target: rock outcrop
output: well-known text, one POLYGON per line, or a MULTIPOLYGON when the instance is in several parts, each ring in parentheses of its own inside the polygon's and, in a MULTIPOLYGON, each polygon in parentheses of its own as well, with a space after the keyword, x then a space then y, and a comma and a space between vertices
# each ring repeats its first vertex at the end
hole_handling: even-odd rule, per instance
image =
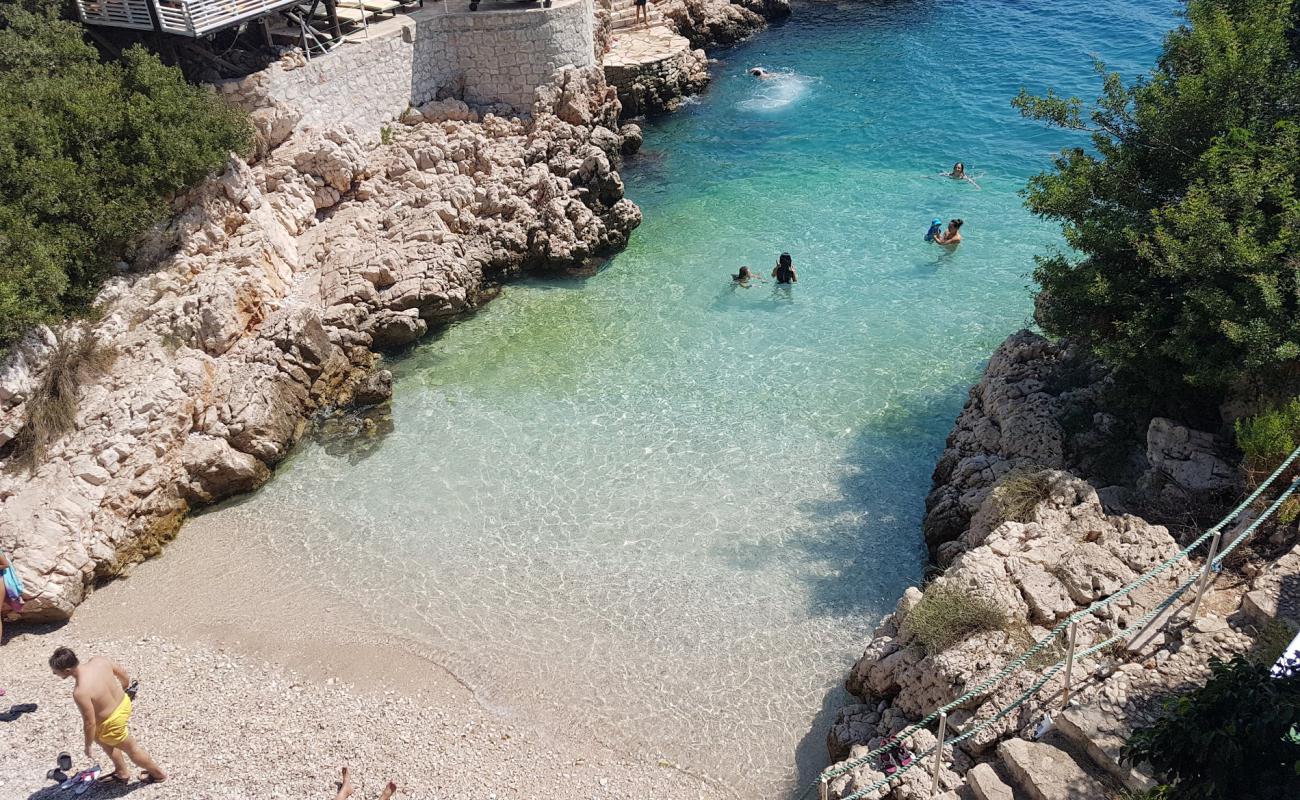
POLYGON ((687 38, 693 47, 727 46, 741 41, 766 26, 768 22, 790 16, 790 0, 667 0, 656 4, 662 12, 673 23, 678 33, 687 38))
MULTIPOLYGON (((302 131, 271 149, 283 126, 268 119, 261 134, 266 156, 253 166, 233 157, 224 173, 185 198, 176 217, 141 248, 157 266, 112 279, 103 291, 91 336, 116 359, 112 369, 79 387, 71 428, 47 441, 34 469, 26 470, 14 443, 0 453, 0 542, 20 566, 29 593, 23 617, 39 620, 65 619, 97 581, 120 574, 159 549, 191 507, 255 488, 292 446, 317 408, 338 402, 374 404, 391 392, 391 376, 372 375, 376 350, 401 345, 491 297, 491 285, 528 269, 564 267, 624 246, 641 213, 623 194, 616 167, 627 140, 619 127, 617 98, 597 68, 567 68, 541 89, 529 120, 486 116, 479 124, 446 103, 421 112, 421 122, 393 129, 390 143, 371 150, 350 130, 302 131)), ((40 330, 15 351, 0 374, 0 427, 6 442, 20 431, 62 344, 53 332, 40 330)))
MULTIPOLYGON (((1196 563, 1183 560, 1076 624, 1078 648, 1090 648, 1124 630, 1127 636, 1075 662, 1069 709, 1059 706, 1064 671, 1045 677, 1045 668, 1061 660, 1067 647, 1060 639, 988 689, 982 686, 1069 617, 1119 590, 1179 551, 1168 530, 1128 511, 1201 503, 1212 505, 1241 490, 1241 474, 1222 438, 1160 417, 1148 419, 1117 410, 1111 374, 1069 346, 1021 330, 999 346, 957 421, 935 473, 925 521, 926 539, 943 571, 925 589, 910 588, 881 622, 846 683, 859 702, 842 709, 827 738, 832 759, 857 758, 941 707, 959 701, 948 715, 949 730, 965 737, 946 757, 938 791, 983 798, 1092 798, 1152 788, 1150 775, 1121 761, 1121 748, 1134 728, 1154 721, 1162 699, 1204 682, 1210 659, 1242 652, 1268 621, 1300 619, 1300 549, 1294 523, 1260 533, 1270 551, 1286 553, 1265 567, 1247 564, 1240 569, 1250 582, 1208 592, 1196 620, 1178 620, 1186 606, 1160 607, 1160 602, 1199 571, 1196 563), (935 616, 912 611, 936 598, 968 606, 964 616, 980 620, 939 643, 921 627, 935 616)), ((872 793, 872 798, 929 796, 928 770, 913 770, 872 793)), ((858 765, 831 784, 833 796, 844 796, 881 780, 878 761, 858 765)), ((922 753, 934 743, 933 734, 922 729, 907 742, 913 753, 922 753)), ((945 605, 945 619, 963 615, 945 605)))

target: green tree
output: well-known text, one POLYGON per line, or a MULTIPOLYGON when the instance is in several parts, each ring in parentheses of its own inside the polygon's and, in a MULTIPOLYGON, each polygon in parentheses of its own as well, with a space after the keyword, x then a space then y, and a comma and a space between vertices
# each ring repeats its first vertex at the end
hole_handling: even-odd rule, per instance
POLYGON ((1167 701, 1164 716, 1151 726, 1133 732, 1124 750, 1124 760, 1134 764, 1150 762, 1157 778, 1169 787, 1162 796, 1174 800, 1274 800, 1285 797, 1300 797, 1300 742, 1293 733, 1293 726, 1300 725, 1300 673, 1293 670, 1287 676, 1271 676, 1269 663, 1259 663, 1238 654, 1230 663, 1215 659, 1210 662, 1211 675, 1205 686, 1167 701))
POLYGON ((140 46, 126 50, 119 61, 102 62, 96 50, 84 42, 81 26, 28 3, 0 2, 0 350, 33 323, 54 320, 88 305, 112 264, 145 229, 168 215, 170 198, 220 168, 230 151, 246 152, 252 135, 245 116, 222 103, 212 92, 187 84, 178 70, 164 65, 140 46))
POLYGON ((1099 64, 1104 89, 1096 104, 1088 109, 1076 98, 1022 94, 1013 102, 1026 116, 1064 128, 1090 132, 1093 147, 1062 150, 1053 170, 1032 178, 1026 190, 1027 205, 1035 214, 1060 222, 1073 253, 1057 253, 1038 259, 1036 317, 1046 332, 1078 339, 1103 358, 1159 388, 1187 384, 1212 397, 1226 392, 1246 373, 1270 385, 1293 384, 1300 355, 1300 130, 1295 14, 1292 0, 1189 0, 1184 24, 1168 35, 1158 65, 1147 78, 1128 84, 1099 64))

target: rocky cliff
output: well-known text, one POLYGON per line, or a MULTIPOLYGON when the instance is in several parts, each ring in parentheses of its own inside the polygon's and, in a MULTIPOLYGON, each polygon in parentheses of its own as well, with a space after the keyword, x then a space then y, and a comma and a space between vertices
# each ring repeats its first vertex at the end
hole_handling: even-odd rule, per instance
POLYGON ((655 4, 673 24, 678 32, 687 39, 694 48, 732 45, 739 42, 765 27, 768 22, 787 18, 791 12, 789 0, 666 0, 655 4))
POLYGON ((620 129, 617 97, 594 68, 564 68, 538 94, 530 119, 509 119, 435 103, 391 131, 390 142, 371 149, 348 129, 294 130, 293 120, 263 120, 258 129, 267 155, 253 166, 233 157, 224 173, 179 202, 176 217, 142 246, 134 268, 107 283, 97 304, 98 322, 30 335, 0 370, 0 544, 15 557, 27 584, 26 619, 66 619, 94 586, 159 550, 191 508, 258 486, 292 446, 315 411, 327 405, 382 400, 386 375, 372 374, 377 352, 403 345, 490 298, 492 286, 527 269, 569 266, 622 247, 640 220, 639 209, 625 197, 616 168, 622 151, 640 141, 635 127, 620 129), (48 423, 56 406, 68 417, 66 430, 48 423), (91 369, 110 358, 112 369, 91 369))
MULTIPOLYGON (((954 426, 927 501, 926 539, 944 569, 924 590, 911 587, 879 625, 846 682, 860 702, 842 709, 827 742, 833 760, 859 758, 911 724, 985 683, 1066 618, 1111 594, 1180 550, 1170 531, 1124 509, 1209 501, 1240 489, 1240 474, 1219 438, 1160 417, 1149 419, 1118 409, 1111 374, 1070 347, 1022 330, 1000 345, 954 426), (960 617, 955 633, 943 627, 960 617)), ((949 716, 949 736, 984 726, 945 753, 939 788, 955 797, 1091 798, 1148 788, 1150 778, 1120 763, 1119 750, 1132 727, 1151 721, 1158 699, 1204 680, 1209 658, 1244 651, 1268 619, 1295 613, 1300 597, 1290 596, 1279 574, 1300 563, 1300 533, 1292 522, 1260 533, 1274 555, 1291 551, 1266 569, 1241 565, 1239 582, 1211 591, 1197 621, 1170 625, 1163 613, 1141 632, 1074 665, 1073 704, 1061 712, 1064 672, 1058 672, 1029 701, 1008 714, 999 713, 1039 681, 1043 669, 1064 656, 1064 645, 1053 645, 997 686, 968 697, 949 716)), ((1132 626, 1196 571, 1186 560, 1077 626, 1078 647, 1084 649, 1132 626)), ((904 798, 931 796, 929 762, 868 796, 904 798)), ((882 765, 874 758, 836 778, 831 794, 841 798, 883 780, 882 765)), ((935 745, 935 734, 922 729, 910 737, 911 751, 922 752, 935 745)))

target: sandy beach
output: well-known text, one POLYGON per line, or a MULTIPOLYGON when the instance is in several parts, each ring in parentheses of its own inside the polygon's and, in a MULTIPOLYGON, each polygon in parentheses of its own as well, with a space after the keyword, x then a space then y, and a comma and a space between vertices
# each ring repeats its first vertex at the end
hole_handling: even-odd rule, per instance
POLYGON ((71 685, 52 676, 45 661, 56 646, 72 646, 83 659, 100 654, 120 662, 141 683, 131 730, 172 776, 160 786, 99 787, 86 796, 172 798, 333 798, 340 765, 351 767, 358 798, 375 798, 389 777, 401 786, 400 798, 722 798, 733 794, 655 757, 620 752, 617 743, 601 742, 572 725, 554 726, 507 709, 490 708, 432 655, 389 631, 377 630, 349 608, 345 598, 335 597, 285 567, 270 566, 272 554, 249 551, 233 530, 187 528, 161 557, 138 567, 131 577, 98 590, 63 627, 10 627, 0 654, 0 683, 8 692, 0 702, 0 799, 72 797, 44 777, 60 751, 70 752, 82 768, 80 720, 70 698, 71 685), (16 714, 13 708, 35 703, 35 712, 16 714))

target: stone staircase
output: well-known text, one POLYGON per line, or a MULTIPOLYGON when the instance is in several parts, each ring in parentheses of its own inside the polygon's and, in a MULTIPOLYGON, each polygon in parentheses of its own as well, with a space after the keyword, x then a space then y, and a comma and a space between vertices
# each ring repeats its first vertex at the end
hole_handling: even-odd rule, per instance
MULTIPOLYGON (((621 31, 641 29, 643 26, 637 23, 635 0, 612 0, 611 7, 611 30, 616 34, 621 31)), ((648 24, 643 27, 664 26, 665 18, 652 0, 648 0, 647 9, 648 24)))

